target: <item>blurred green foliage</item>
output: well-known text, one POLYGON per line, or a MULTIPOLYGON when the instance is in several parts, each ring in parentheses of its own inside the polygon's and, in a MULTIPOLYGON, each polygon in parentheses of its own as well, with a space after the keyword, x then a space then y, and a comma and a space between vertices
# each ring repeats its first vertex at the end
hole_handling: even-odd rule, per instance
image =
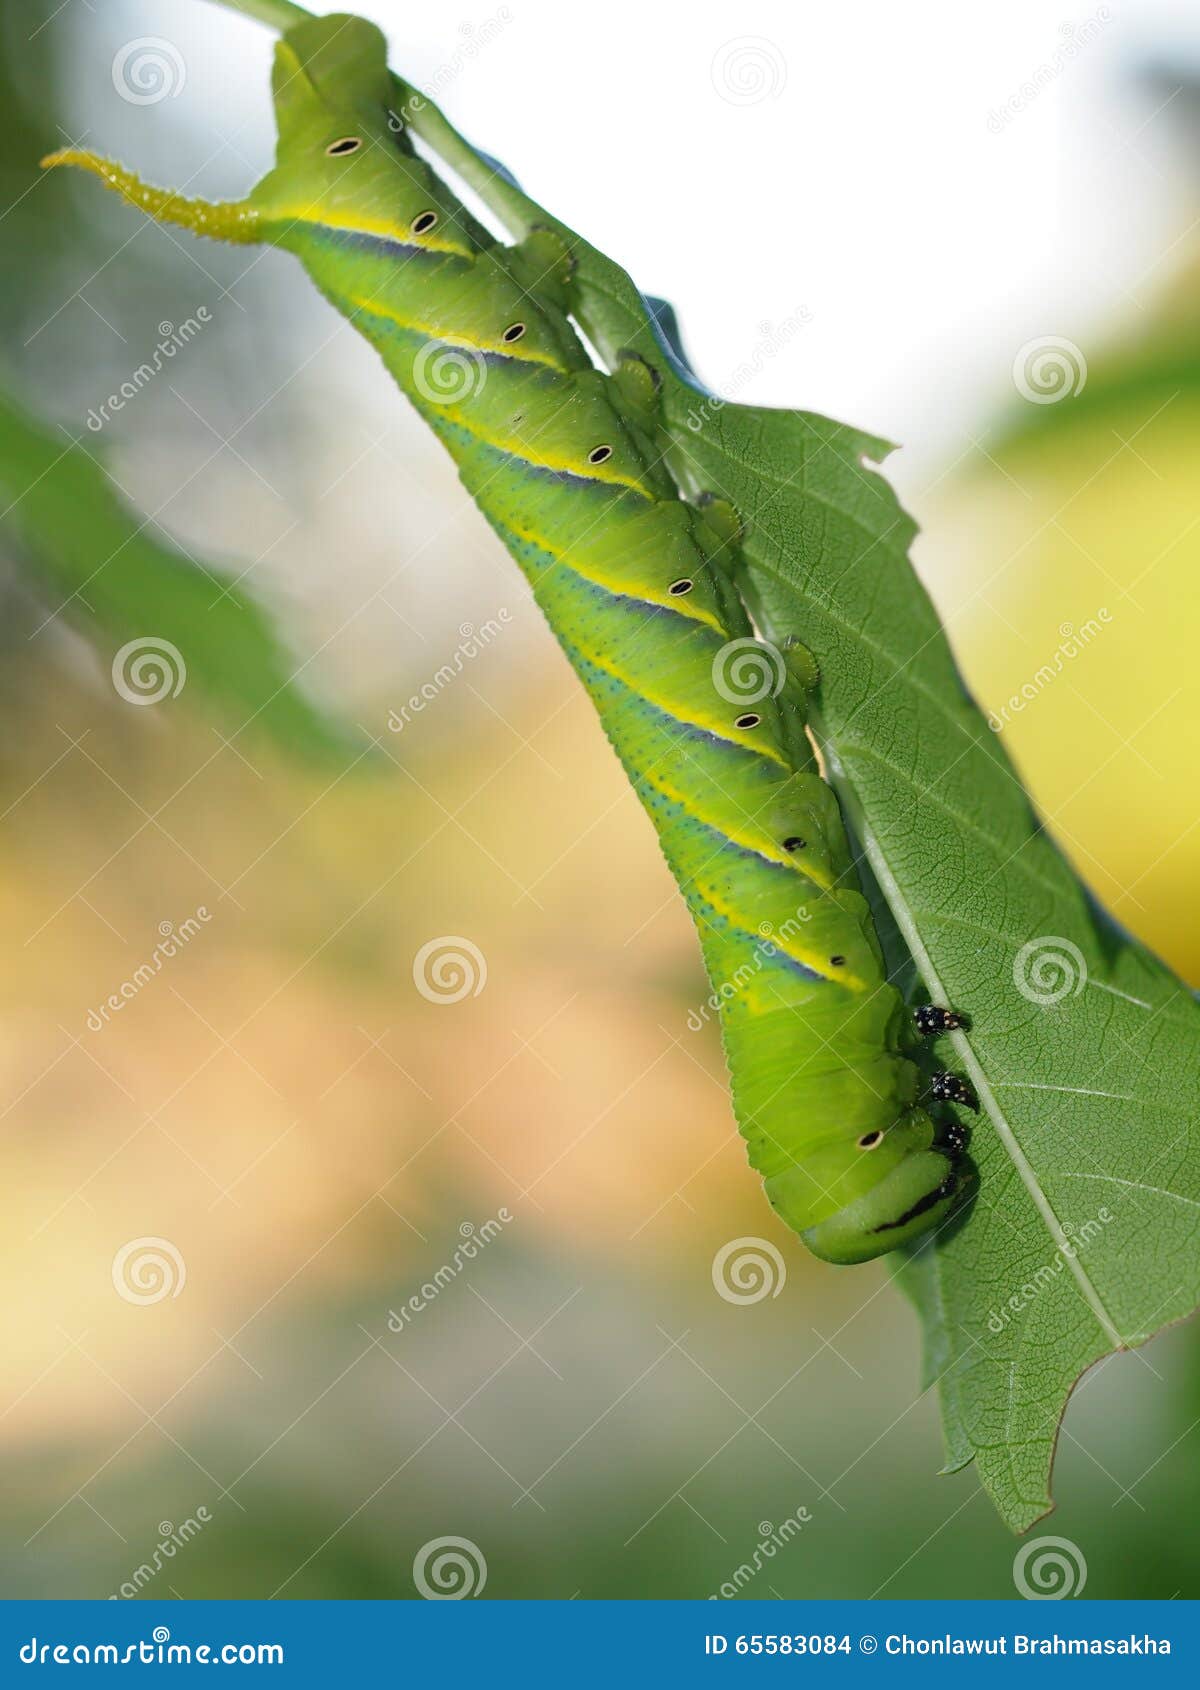
POLYGON ((146 524, 122 505, 110 481, 88 451, 37 426, 0 391, 0 497, 10 565, 20 568, 27 585, 55 599, 49 616, 64 610, 109 661, 110 646, 147 636, 174 645, 184 658, 187 678, 225 715, 236 732, 271 732, 282 746, 299 754, 345 748, 345 743, 294 680, 294 666, 281 650, 266 617, 231 578, 153 539, 146 524))
MULTIPOLYGON (((0 550, 11 590, 20 588, 44 605, 44 614, 29 613, 35 631, 62 610, 108 665, 115 647, 140 636, 169 641, 182 652, 194 688, 185 697, 206 696, 236 731, 267 732, 297 754, 346 750, 347 740, 303 690, 264 613, 226 570, 196 560, 153 536, 153 519, 129 510, 86 441, 40 424, 15 394, 0 385, 0 550)), ((7 116, 0 134, 0 194, 5 251, 20 258, 0 269, 0 304, 6 324, 5 353, 11 379, 35 384, 42 371, 29 346, 45 319, 50 278, 71 268, 81 278, 105 259, 97 257, 87 221, 76 216, 73 195, 46 196, 38 171, 38 160, 62 138, 51 116, 62 106, 54 33, 43 27, 28 35, 31 9, 20 20, 10 11, 0 32, 0 100, 7 116)))

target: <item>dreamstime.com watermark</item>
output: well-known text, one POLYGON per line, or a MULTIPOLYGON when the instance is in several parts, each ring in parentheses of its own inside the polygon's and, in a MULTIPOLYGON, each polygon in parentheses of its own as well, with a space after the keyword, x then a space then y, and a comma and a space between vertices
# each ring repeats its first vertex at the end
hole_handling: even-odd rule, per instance
POLYGON ((285 1657, 282 1643, 172 1643, 170 1629, 160 1625, 153 1628, 150 1638, 132 1642, 53 1643, 39 1642, 36 1635, 19 1649, 18 1658, 23 1665, 116 1665, 139 1664, 164 1666, 200 1664, 247 1665, 282 1665, 285 1657))
POLYGON ((743 993, 771 959, 786 950, 787 943, 799 933, 812 916, 807 908, 800 908, 778 925, 768 922, 760 923, 758 930, 759 938, 749 956, 729 977, 718 982, 702 1004, 689 1010, 686 1023, 690 1032, 700 1032, 712 1016, 743 993))
POLYGON ((484 1553, 471 1539, 455 1536, 446 1536, 429 1541, 418 1550, 413 1563, 413 1580, 419 1594, 426 1600, 460 1600, 480 1596, 486 1585, 488 1568, 484 1553))
POLYGON ((986 1328, 994 1335, 1000 1335, 1017 1314, 1029 1306, 1048 1288, 1054 1285, 1067 1269, 1069 1263, 1079 1257, 1115 1218, 1107 1207, 1100 1207, 1095 1216, 1078 1225, 1070 1221, 1062 1222, 1063 1239, 1049 1261, 1039 1266, 1025 1283, 997 1308, 993 1307, 989 1312, 986 1328))
POLYGON ((399 109, 388 112, 388 123, 393 132, 399 132, 425 109, 430 99, 439 99, 467 65, 474 61, 484 49, 494 42, 512 20, 513 14, 509 6, 501 6, 478 26, 467 20, 460 24, 461 43, 448 58, 440 63, 427 80, 425 95, 413 89, 399 109))
POLYGON ((387 1326, 391 1332, 399 1334, 446 1289, 455 1282, 464 1271, 503 1230, 515 1218, 506 1207, 500 1207, 495 1216, 477 1227, 473 1222, 465 1221, 459 1226, 460 1241, 449 1260, 441 1265, 398 1310, 388 1310, 387 1326))
POLYGON ((174 43, 164 38, 147 36, 133 39, 122 45, 114 56, 111 67, 113 88, 125 102, 134 105, 150 105, 181 94, 186 83, 186 63, 182 54, 174 43))
POLYGON ((1103 5, 1083 21, 1065 20, 1059 25, 1062 41, 1049 58, 1041 63, 1013 94, 988 113, 987 126, 992 133, 999 134, 1043 93, 1099 35, 1115 15, 1110 7, 1103 5))
POLYGON ((477 348, 452 344, 440 339, 433 339, 424 343, 414 357, 412 376, 415 389, 428 403, 439 406, 456 405, 482 392, 487 382, 488 366, 485 354, 477 348))
POLYGON ((390 710, 386 721, 389 731, 398 734, 432 703, 462 674, 465 668, 487 649, 513 620, 507 607, 501 606, 493 619, 489 618, 478 627, 471 623, 463 623, 459 629, 459 642, 452 654, 399 710, 390 710))
POLYGON ((726 103, 736 106, 749 106, 782 96, 787 80, 787 65, 785 57, 776 43, 765 37, 741 36, 727 41, 718 48, 711 61, 710 74, 714 90, 726 103))
POLYGON ((1074 942, 1060 935, 1040 935, 1026 942, 1014 957, 1012 975, 1014 986, 1026 1000, 1042 1008, 1048 1008, 1082 992, 1088 980, 1086 957, 1074 942))
POLYGON ((485 955, 474 942, 462 935, 441 935, 426 941, 415 954, 412 969, 413 981, 420 995, 431 1003, 444 1006, 457 1004, 469 996, 479 997, 487 982, 487 965, 485 955))
POLYGON ((1065 668, 1078 657, 1113 620, 1111 612, 1104 606, 1078 626, 1068 620, 1059 626, 1060 643, 1051 657, 997 710, 989 713, 987 723, 992 732, 998 734, 1064 672, 1065 668))
POLYGON ((148 959, 142 962, 99 1007, 89 1010, 85 1025, 92 1033, 100 1033, 113 1015, 121 1010, 160 974, 165 963, 175 957, 212 918, 206 905, 199 905, 193 915, 178 924, 165 920, 159 923, 158 930, 160 937, 148 959))
POLYGON ((725 642, 714 655, 711 666, 712 683, 719 696, 729 703, 745 707, 760 703, 770 697, 778 696, 786 682, 787 668, 783 653, 770 642, 746 636, 725 642))
POLYGON ((786 1283, 786 1262, 774 1244, 762 1238, 747 1236, 729 1241, 717 1251, 712 1262, 711 1275, 714 1288, 724 1301, 737 1305, 751 1305, 780 1295, 786 1283))
POLYGON ((158 636, 140 636, 124 644, 113 657, 111 676, 115 691, 125 702, 141 707, 153 706, 166 699, 178 697, 186 683, 187 669, 183 653, 171 642, 158 636))
POLYGON ((1031 1540, 1020 1547, 1014 1556, 1013 1571, 1014 1585, 1020 1595, 1028 1600, 1059 1600, 1082 1595, 1087 1579, 1087 1562, 1081 1549, 1071 1540, 1055 1536, 1045 1536, 1031 1540))
POLYGON ((177 326, 166 320, 159 324, 159 338, 149 359, 142 362, 100 405, 89 409, 86 419, 87 427, 97 433, 163 371, 164 367, 200 333, 213 319, 208 307, 203 305, 177 326))
POLYGON ((1043 335, 1024 343, 1014 356, 1011 373, 1015 389, 1023 400, 1040 405, 1056 404, 1064 399, 1078 396, 1086 386, 1088 371, 1087 360, 1081 348, 1067 337, 1058 335, 1043 335))
POLYGON ((128 1241, 116 1252, 111 1265, 111 1277, 114 1288, 123 1301, 139 1306, 149 1306, 180 1295, 186 1283, 186 1264, 180 1251, 170 1240, 154 1236, 145 1236, 128 1241))
POLYGON ((722 395, 708 394, 696 405, 690 408, 685 419, 686 425, 692 432, 699 432, 708 421, 736 398, 786 346, 799 330, 813 322, 813 312, 806 306, 801 306, 778 325, 767 322, 760 324, 760 336, 748 358, 737 366, 728 379, 722 382, 722 395))
POLYGON ((139 1565, 108 1600, 131 1600, 137 1597, 167 1564, 212 1520, 213 1516, 205 1505, 199 1505, 194 1516, 190 1515, 177 1526, 168 1521, 160 1522, 158 1527, 159 1539, 150 1558, 139 1565))
POLYGON ((745 1588, 813 1519, 807 1506, 800 1506, 777 1526, 767 1521, 759 1522, 759 1540, 750 1559, 742 1562, 708 1599, 715 1600, 736 1598, 745 1588))

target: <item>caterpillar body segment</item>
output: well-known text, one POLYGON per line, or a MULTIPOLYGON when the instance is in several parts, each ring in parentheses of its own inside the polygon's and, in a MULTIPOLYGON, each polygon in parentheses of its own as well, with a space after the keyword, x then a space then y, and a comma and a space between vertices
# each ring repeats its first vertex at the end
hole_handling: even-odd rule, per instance
POLYGON ((276 165, 240 205, 210 208, 143 185, 123 169, 74 151, 47 162, 83 164, 149 213, 201 232, 269 242, 294 252, 333 305, 374 344, 392 375, 453 456, 465 486, 513 556, 588 693, 646 811, 696 924, 720 1016, 739 1126, 774 1207, 818 1255, 839 1263, 870 1259, 940 1224, 961 1199, 971 1179, 960 1137, 940 1130, 920 1104, 912 1017, 887 974, 834 793, 821 777, 805 728, 806 696, 818 677, 802 646, 781 653, 757 641, 737 590, 739 515, 717 500, 683 500, 654 421, 661 376, 651 352, 617 360, 612 376, 595 369, 565 309, 571 257, 556 231, 529 229, 516 249, 493 240, 413 149, 395 101, 381 34, 360 19, 326 18, 299 24, 278 43, 273 80, 279 135, 276 165))

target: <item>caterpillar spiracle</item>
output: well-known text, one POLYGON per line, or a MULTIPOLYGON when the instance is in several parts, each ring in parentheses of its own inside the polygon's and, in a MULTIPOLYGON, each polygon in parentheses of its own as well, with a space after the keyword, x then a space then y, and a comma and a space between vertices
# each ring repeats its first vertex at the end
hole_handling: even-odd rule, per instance
MULTIPOLYGON (((277 41, 272 82, 279 137, 275 165, 242 202, 210 204, 146 185, 121 166, 71 147, 44 162, 85 167, 151 216, 223 240, 272 243, 294 253, 332 304, 376 347, 394 379, 450 452, 466 487, 521 568, 646 809, 696 925, 720 1012, 737 1120, 772 1206, 818 1256, 837 1262, 866 1261, 939 1226, 965 1197, 973 1177, 959 1124, 938 1124, 921 1102, 923 1081, 909 1052, 918 1039, 961 1024, 953 1012, 926 1005, 914 1015, 890 980, 834 792, 821 776, 806 731, 806 696, 818 677, 802 646, 780 654, 758 643, 735 586, 739 515, 718 499, 685 499, 663 466, 654 411, 660 374, 644 356, 620 358, 610 374, 595 368, 567 312, 570 250, 548 229, 508 247, 484 229, 414 149, 405 123, 394 114, 383 35, 362 19, 330 17, 302 22, 277 41), (770 665, 749 690, 729 666, 770 665), (485 378, 446 385, 471 364, 485 378)), ((933 1076, 932 1098, 971 1104, 970 1089, 950 1075, 933 1076)))

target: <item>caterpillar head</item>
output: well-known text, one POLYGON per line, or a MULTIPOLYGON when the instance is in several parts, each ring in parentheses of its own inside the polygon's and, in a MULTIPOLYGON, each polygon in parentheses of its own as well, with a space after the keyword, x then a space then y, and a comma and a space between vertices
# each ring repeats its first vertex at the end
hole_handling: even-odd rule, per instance
POLYGON ((908 1108, 889 1128, 870 1130, 856 1137, 854 1160, 840 1171, 833 1139, 826 1140, 823 1166, 820 1152, 775 1173, 764 1182, 769 1202, 816 1256, 833 1263, 848 1264, 874 1259, 945 1224, 975 1189, 975 1168, 965 1151, 965 1134, 959 1129, 940 1127, 921 1108, 908 1108))
POLYGON ((911 1152, 873 1189, 801 1235, 810 1250, 820 1258, 838 1264, 854 1264, 875 1258, 944 1225, 975 1187, 975 1169, 962 1153, 961 1143, 957 1140, 911 1152))
POLYGON ((336 14, 302 21, 276 43, 272 75, 272 91, 278 134, 275 168, 254 189, 249 200, 271 227, 279 245, 295 244, 289 236, 314 223, 373 234, 438 251, 472 255, 479 243, 478 232, 462 208, 414 151, 408 134, 409 114, 388 68, 385 37, 376 26, 358 17, 336 14))
POLYGON ((314 225, 470 257, 488 238, 411 147, 406 116, 387 67, 385 38, 373 24, 346 14, 306 20, 286 33, 276 44, 272 83, 278 138, 275 165, 242 201, 215 204, 145 183, 122 165, 81 148, 64 148, 42 160, 44 167, 71 165, 90 171, 149 216, 217 239, 300 248, 314 225))

